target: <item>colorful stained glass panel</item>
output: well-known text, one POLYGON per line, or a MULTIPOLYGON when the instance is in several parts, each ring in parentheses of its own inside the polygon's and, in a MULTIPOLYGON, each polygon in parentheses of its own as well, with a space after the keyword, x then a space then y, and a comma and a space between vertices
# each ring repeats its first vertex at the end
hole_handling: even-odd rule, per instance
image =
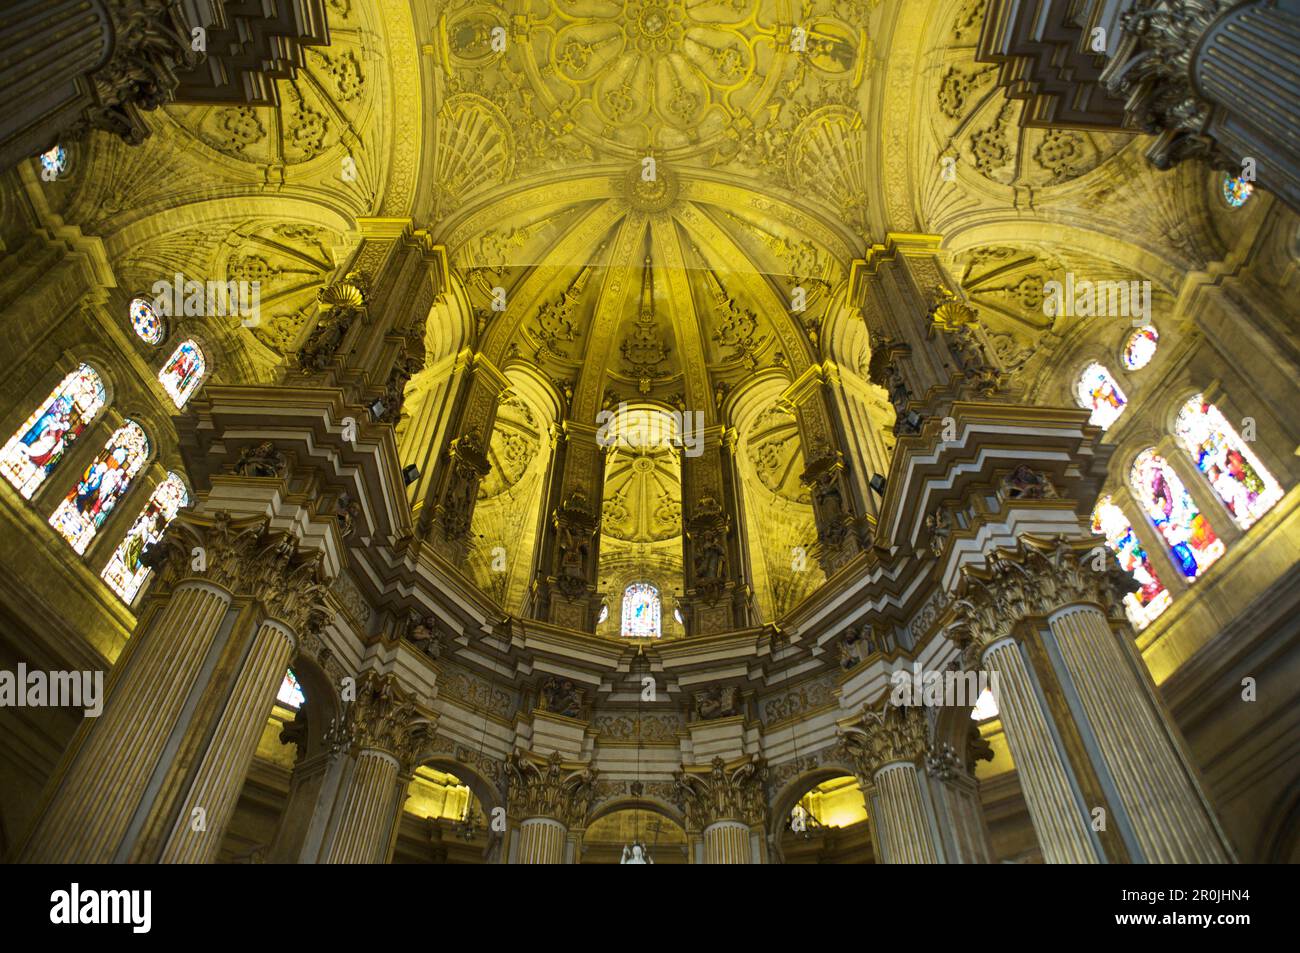
POLYGON ((120 499, 125 495, 149 455, 149 442, 142 428, 133 421, 128 421, 110 437, 104 449, 86 469, 82 477, 50 517, 49 522, 79 554, 83 553, 120 499))
POLYGON ((25 498, 30 499, 57 465, 66 450, 96 417, 107 401, 104 382, 90 366, 82 363, 58 385, 45 402, 18 430, 0 452, 0 470, 25 498))
POLYGON ((1175 422, 1175 436, 1208 481, 1235 521, 1243 529, 1247 529, 1283 497, 1283 490, 1216 407, 1199 394, 1190 398, 1180 411, 1175 422))
POLYGON ((1109 428, 1122 413, 1127 403, 1127 398, 1107 368, 1100 364, 1092 363, 1084 370, 1076 384, 1076 397, 1081 407, 1092 410, 1090 422, 1104 430, 1109 428))
POLYGON ((621 636, 633 638, 659 638, 661 631, 661 602, 657 588, 647 583, 634 583, 625 590, 623 601, 621 636))
POLYGON ((166 479, 157 486, 143 509, 116 549, 101 574, 101 578, 128 604, 132 602, 151 571, 140 562, 143 551, 161 538, 166 527, 180 509, 188 504, 189 496, 182 479, 176 473, 169 473, 166 479))
POLYGON ((1130 476, 1131 487, 1135 497, 1166 541, 1181 572, 1189 579, 1197 578, 1224 553, 1224 544, 1217 537, 1208 521, 1196 506, 1180 479, 1166 460, 1150 447, 1136 457, 1130 476))
POLYGON ((1125 594, 1124 605, 1129 619, 1137 630, 1144 629, 1167 608, 1171 601, 1171 595, 1159 580, 1147 554, 1138 541, 1132 526, 1121 509, 1107 496, 1099 500, 1093 512, 1092 531, 1103 536, 1118 565, 1134 579, 1141 588, 1137 592, 1125 594))

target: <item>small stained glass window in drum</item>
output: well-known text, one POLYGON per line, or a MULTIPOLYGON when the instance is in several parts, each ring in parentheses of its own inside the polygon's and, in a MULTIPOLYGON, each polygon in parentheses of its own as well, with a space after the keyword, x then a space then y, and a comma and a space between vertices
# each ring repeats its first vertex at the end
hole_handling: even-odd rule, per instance
POLYGON ((1080 406, 1092 411, 1089 422, 1106 430, 1118 419, 1125 409, 1127 398, 1109 370, 1099 363, 1093 363, 1084 369, 1076 385, 1076 398, 1080 406))
POLYGON ((39 159, 42 170, 42 178, 48 180, 57 179, 67 170, 67 151, 60 145, 56 145, 47 151, 40 154, 39 159))
POLYGON ((1128 371, 1138 370, 1147 366, 1155 355, 1158 345, 1158 334, 1155 327, 1150 325, 1134 330, 1126 342, 1123 354, 1123 364, 1128 371))
POLYGON ((621 636, 631 638, 659 638, 661 633, 661 602, 659 592, 656 587, 647 583, 634 583, 625 590, 623 600, 621 636))
POLYGON ((1243 179, 1240 175, 1228 175, 1224 177, 1223 188, 1224 199, 1231 208, 1240 208, 1247 202, 1254 192, 1254 182, 1243 179))
POLYGON ((145 299, 137 297, 130 302, 130 317, 133 329, 139 338, 149 345, 154 346, 162 342, 165 335, 165 329, 162 321, 157 315, 154 309, 145 299))

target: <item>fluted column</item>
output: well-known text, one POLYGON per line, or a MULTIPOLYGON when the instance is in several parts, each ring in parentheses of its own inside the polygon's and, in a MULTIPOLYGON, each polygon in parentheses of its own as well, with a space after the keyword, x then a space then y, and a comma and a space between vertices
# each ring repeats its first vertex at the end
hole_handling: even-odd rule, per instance
POLYGON ((1096 744, 1097 753, 1127 814, 1143 861, 1162 863, 1225 863, 1233 858, 1181 750, 1181 742, 1145 678, 1134 669, 1141 664, 1130 645, 1123 644, 1104 613, 1093 604, 1075 604, 1057 611, 1049 619, 1052 638, 1059 652, 1063 680, 1068 678, 1072 705, 1083 714, 1096 744))
POLYGON ((276 696, 296 644, 296 635, 282 623, 267 619, 259 627, 210 743, 160 859, 164 862, 183 863, 209 863, 215 860, 276 696), (194 822, 197 812, 201 812, 205 823, 198 827, 194 822))
POLYGON ((742 822, 733 820, 722 820, 711 824, 703 830, 705 864, 747 864, 751 862, 750 829, 748 825, 742 822))
POLYGON ((1132 644, 1129 627, 1118 620, 1117 598, 1105 574, 1092 571, 1091 560, 1064 541, 1026 540, 1016 553, 994 553, 985 571, 965 570, 964 597, 956 602, 958 636, 968 668, 977 657, 994 677, 994 693, 1045 859, 1051 862, 1231 862, 1234 857, 1180 738, 1132 644))
POLYGON ((844 738, 868 793, 868 810, 874 821, 873 830, 879 841, 876 845, 879 859, 885 863, 939 863, 943 859, 936 838, 936 826, 919 767, 928 746, 928 722, 923 708, 888 704, 880 711, 864 709, 861 720, 842 731, 844 738))
POLYGON ((1123 29, 1117 50, 1100 79, 1112 93, 1125 99, 1125 125, 1160 134, 1146 154, 1161 169, 1189 158, 1204 158, 1223 168, 1240 172, 1243 159, 1253 158, 1258 180, 1294 208, 1300 208, 1300 68, 1294 53, 1300 43, 1300 18, 1293 4, 1262 0, 1140 0, 1121 19, 1123 29))
POLYGON ((559 864, 565 862, 565 847, 570 828, 583 826, 589 809, 597 772, 584 764, 565 764, 557 751, 545 761, 521 751, 515 751, 507 762, 509 779, 508 816, 517 826, 508 862, 518 864, 559 864))
POLYGON ((367 671, 358 680, 356 700, 352 702, 331 742, 350 751, 352 759, 331 822, 323 858, 326 863, 387 863, 392 849, 394 825, 398 823, 404 795, 398 779, 410 771, 416 755, 433 730, 431 718, 421 715, 394 675, 367 671))
POLYGON ((231 593, 195 579, 180 583, 167 600, 143 619, 113 670, 102 715, 83 724, 53 778, 23 847, 16 853, 19 861, 38 863, 107 863, 118 859, 132 818, 146 791, 218 633, 231 610, 231 593))
POLYGON ((999 688, 995 695, 1029 813, 1038 838, 1044 861, 1048 863, 1098 863, 1104 859, 1088 827, 1088 811, 1083 803, 1070 767, 1052 731, 1050 717, 1034 683, 1019 645, 1012 638, 995 642, 983 654, 981 661, 999 688))
POLYGON ((754 831, 763 829, 767 811, 763 790, 767 770, 762 760, 755 756, 728 765, 721 757, 715 757, 707 769, 685 766, 674 775, 677 796, 685 811, 688 831, 697 829, 702 835, 704 862, 712 864, 748 864, 754 862, 751 844, 754 831))
POLYGON ((513 862, 520 864, 563 864, 564 848, 567 836, 567 828, 562 822, 554 818, 544 817, 525 818, 520 824, 518 830, 519 846, 513 862))

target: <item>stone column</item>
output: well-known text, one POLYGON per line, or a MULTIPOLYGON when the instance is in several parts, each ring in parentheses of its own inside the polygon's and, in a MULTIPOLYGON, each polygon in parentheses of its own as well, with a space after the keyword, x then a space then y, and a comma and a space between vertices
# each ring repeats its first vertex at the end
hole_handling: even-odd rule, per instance
POLYGON ((940 819, 939 832, 949 863, 993 863, 993 848, 979 795, 979 781, 975 779, 975 762, 992 760, 993 752, 973 722, 962 713, 969 728, 967 732, 965 757, 949 744, 932 745, 926 757, 926 771, 930 778, 930 792, 935 804, 935 813, 940 819))
POLYGON ((20 858, 85 862, 155 862, 161 859, 208 860, 214 858, 289 657, 295 630, 329 619, 319 553, 299 554, 295 536, 271 532, 266 520, 234 520, 220 511, 212 516, 180 514, 144 559, 158 574, 137 631, 115 667, 103 715, 80 730, 53 781, 20 858))
POLYGON ((939 863, 943 859, 936 838, 936 824, 919 767, 928 747, 929 730, 924 708, 892 705, 887 703, 879 712, 864 707, 861 720, 843 730, 843 737, 868 792, 868 812, 874 819, 873 830, 878 837, 877 854, 882 863, 939 863))
POLYGON ((565 862, 565 847, 570 828, 583 825, 590 806, 597 771, 585 765, 564 763, 556 751, 544 762, 527 753, 516 750, 507 762, 509 781, 507 817, 518 825, 515 831, 516 842, 510 848, 509 862, 517 864, 559 864, 565 862))
POLYGON ((965 570, 964 595, 956 602, 958 639, 968 661, 977 656, 995 677, 994 692, 1045 859, 1051 862, 1232 862, 1232 851, 1202 788, 1201 782, 1135 648, 1105 574, 1091 571, 1091 562, 1063 540, 1052 543, 1027 539, 1015 554, 994 553, 985 571, 965 570))
POLYGON ((683 766, 674 776, 678 798, 685 811, 688 830, 701 831, 705 864, 747 864, 753 862, 752 834, 764 828, 767 810, 763 787, 767 771, 761 759, 755 756, 729 765, 720 757, 715 757, 707 769, 683 766))
POLYGON ((749 588, 744 574, 743 545, 739 532, 740 521, 731 516, 742 512, 738 480, 724 427, 713 426, 693 434, 684 445, 681 457, 684 565, 686 573, 685 599, 689 632, 694 635, 729 631, 745 627, 749 622, 747 593, 749 588))
POLYGON ((358 678, 356 699, 348 706, 341 725, 334 732, 331 743, 352 757, 341 785, 342 794, 335 805, 321 858, 327 863, 387 863, 392 853, 394 827, 400 820, 400 812, 405 799, 399 778, 410 773, 419 751, 434 731, 433 721, 422 715, 391 673, 383 675, 371 670, 358 678))
POLYGON ((582 631, 594 631, 599 610, 597 586, 599 564, 600 516, 604 479, 605 447, 598 442, 599 432, 596 428, 566 420, 556 443, 548 492, 547 504, 550 515, 537 548, 536 598, 533 610, 537 618, 582 631))
POLYGON ((870 544, 870 529, 865 517, 867 504, 861 497, 860 489, 850 473, 844 456, 837 447, 839 442, 823 390, 825 379, 822 368, 816 364, 788 387, 780 400, 796 416, 806 467, 800 480, 810 491, 817 532, 815 556, 828 577, 870 544))
POLYGON ((421 535, 428 535, 446 559, 453 563, 461 561, 465 554, 480 482, 490 472, 491 466, 487 456, 499 403, 509 395, 508 379, 481 355, 475 355, 469 366, 469 373, 463 385, 464 394, 452 407, 453 416, 447 432, 455 435, 450 440, 429 485, 430 494, 418 502, 423 509, 418 525, 421 535))
POLYGON ((234 812, 235 806, 296 643, 295 633, 282 623, 267 619, 259 628, 219 722, 160 859, 172 863, 210 863, 216 859, 225 830, 234 812), (204 822, 201 828, 195 824, 200 811, 204 822))
POLYGON ((218 632, 231 614, 231 593, 199 580, 186 580, 144 614, 111 675, 103 714, 81 726, 51 781, 26 840, 15 856, 22 863, 109 863, 119 858, 134 811, 146 796, 150 782, 218 632))
POLYGON ((1259 179, 1293 208, 1300 208, 1300 165, 1297 161, 1296 129, 1300 127, 1300 67, 1292 52, 1300 46, 1300 23, 1293 4, 1259 0, 1163 0, 1159 3, 1139 2, 1121 18, 1122 30, 1117 49, 1100 80, 1112 94, 1125 101, 1125 125, 1160 134, 1146 154, 1159 169, 1189 158, 1205 158, 1218 167, 1240 172, 1243 158, 1253 157, 1259 179))

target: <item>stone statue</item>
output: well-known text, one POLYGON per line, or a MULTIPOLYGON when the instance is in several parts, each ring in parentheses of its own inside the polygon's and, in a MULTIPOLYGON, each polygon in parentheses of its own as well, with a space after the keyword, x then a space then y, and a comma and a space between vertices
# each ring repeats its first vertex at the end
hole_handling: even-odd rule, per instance
POLYGON ((630 846, 625 846, 622 855, 621 864, 653 864, 653 860, 649 858, 648 854, 645 854, 640 844, 635 843, 630 846))
POLYGON ((274 448, 274 444, 268 440, 253 447, 247 447, 241 450, 234 467, 234 471, 238 476, 257 477, 283 477, 287 468, 287 463, 283 454, 274 448))

